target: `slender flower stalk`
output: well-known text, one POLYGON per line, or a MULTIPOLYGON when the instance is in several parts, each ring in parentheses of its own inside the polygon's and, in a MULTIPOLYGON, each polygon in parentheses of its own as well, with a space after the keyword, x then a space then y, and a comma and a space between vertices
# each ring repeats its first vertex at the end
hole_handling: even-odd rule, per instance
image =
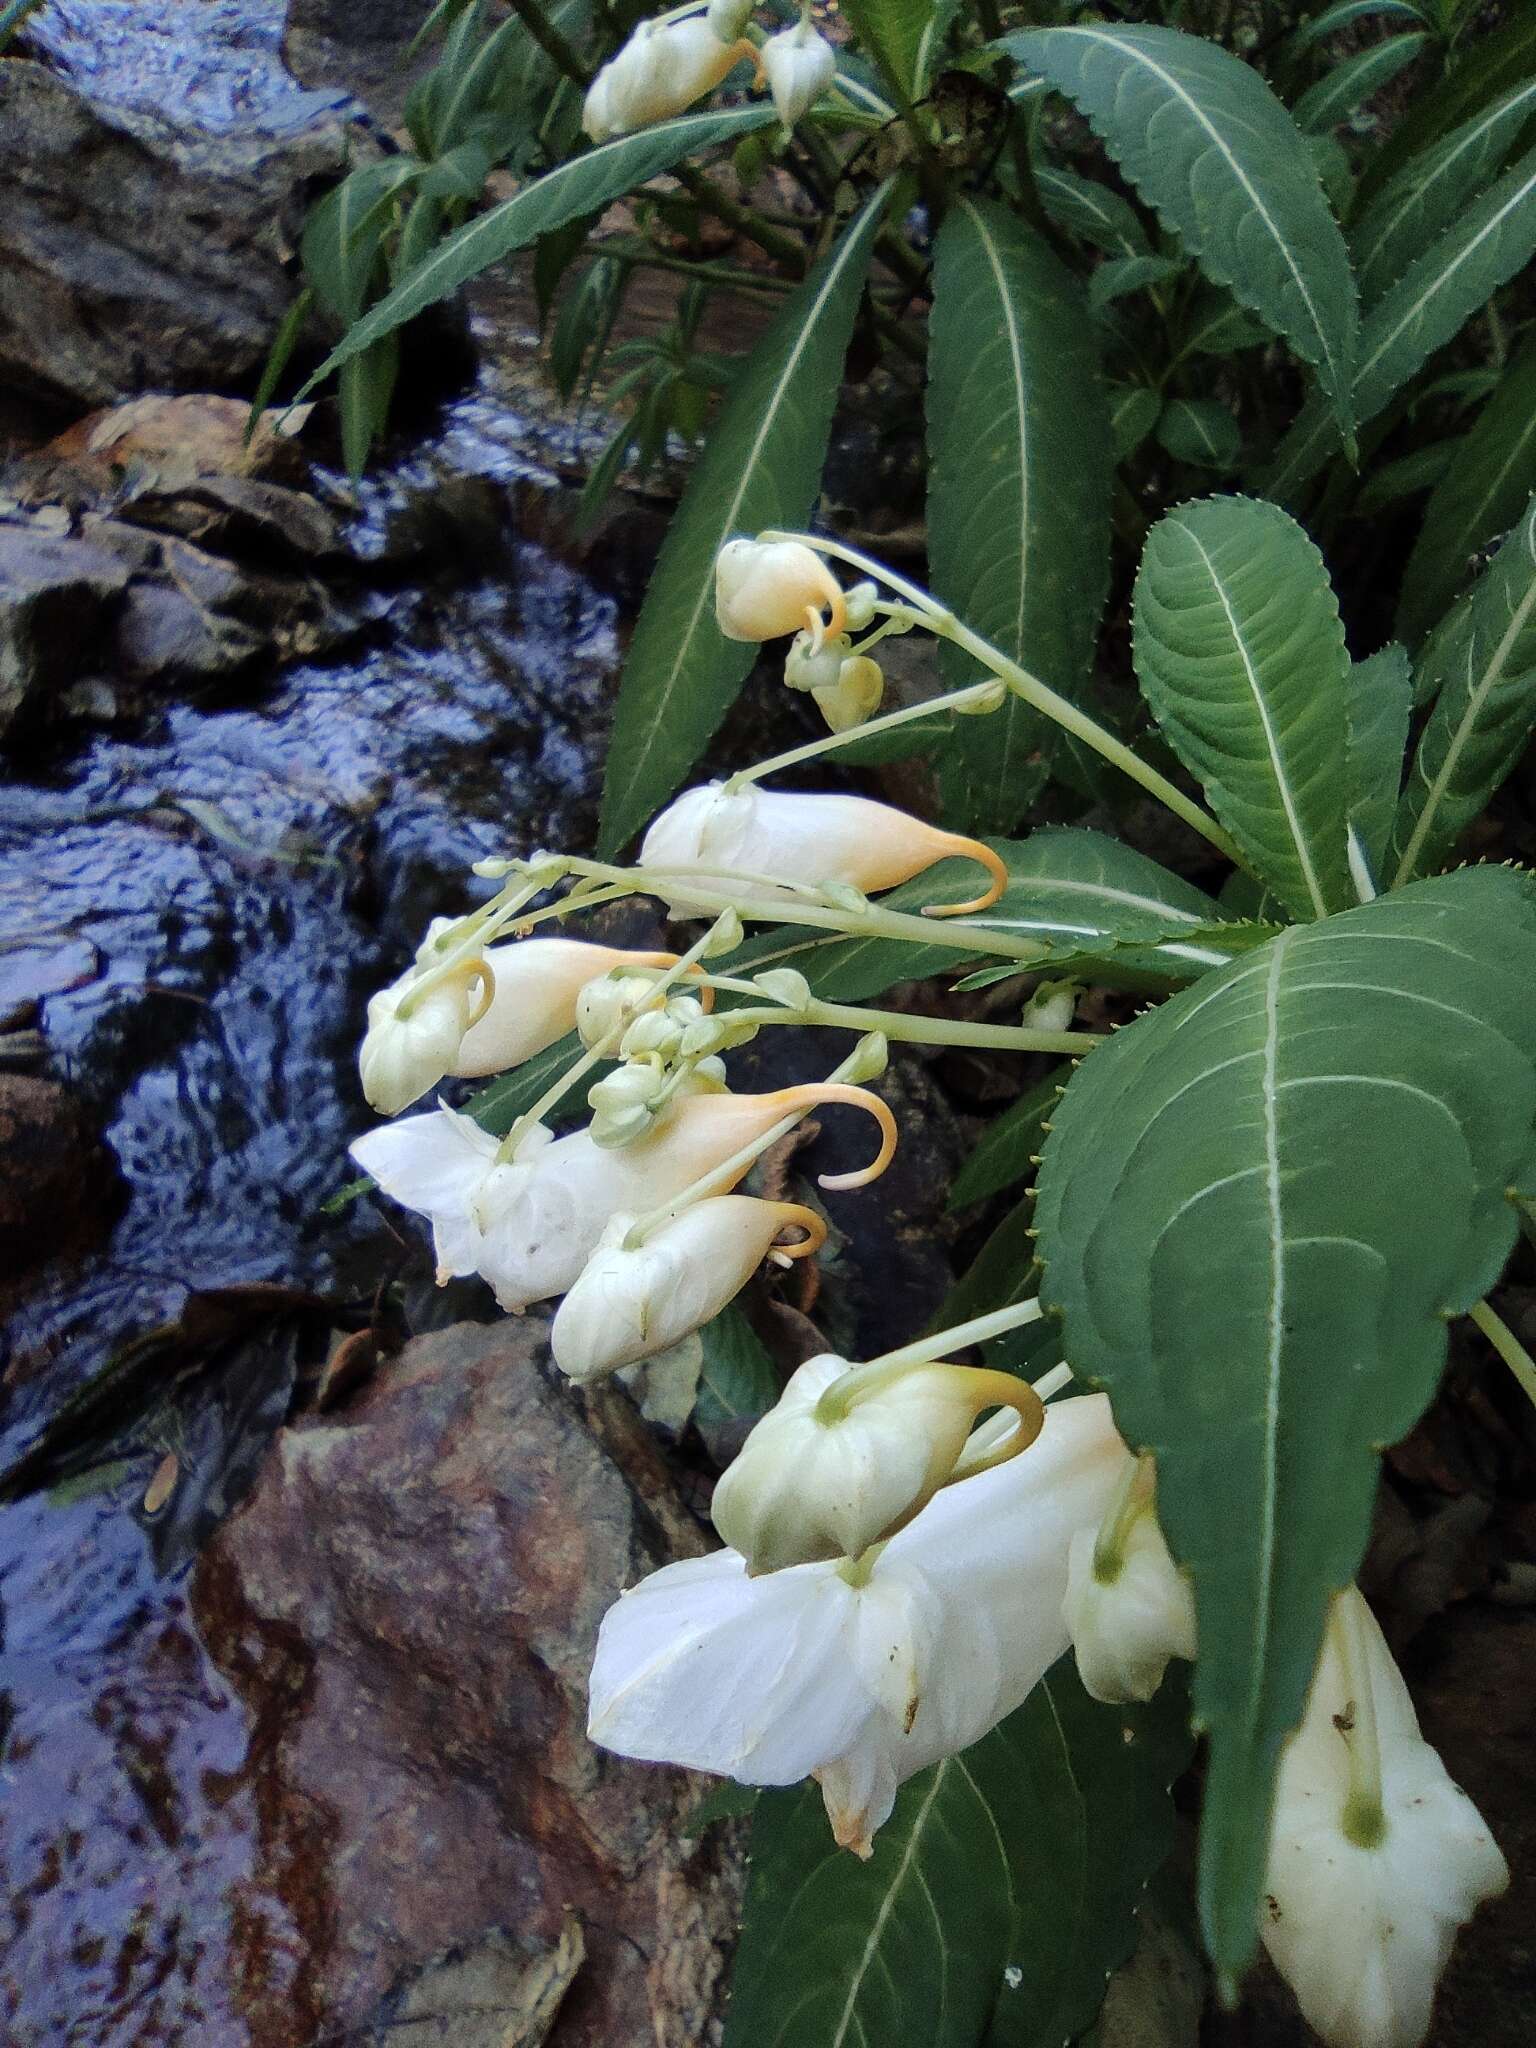
POLYGON ((959 647, 1005 683, 1013 693, 1117 767, 1235 863, 1242 865, 1241 853, 1221 827, 1203 809, 1095 721, 959 621, 925 591, 858 550, 816 536, 769 529, 757 537, 766 546, 797 543, 855 567, 895 590, 920 612, 927 630, 959 647))

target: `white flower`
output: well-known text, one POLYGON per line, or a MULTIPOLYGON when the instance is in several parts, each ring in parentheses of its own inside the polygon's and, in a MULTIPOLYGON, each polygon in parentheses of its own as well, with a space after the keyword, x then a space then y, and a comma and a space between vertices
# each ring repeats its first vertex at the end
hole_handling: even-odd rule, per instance
MULTIPOLYGON (((556 938, 529 938, 488 950, 485 956, 494 976, 494 993, 484 1013, 467 1031, 455 1061, 446 1072, 469 1079, 503 1072, 537 1055, 575 1027, 579 997, 590 982, 626 967, 668 968, 677 958, 672 953, 620 949, 581 940, 556 938)), ((654 988, 654 976, 647 981, 647 990, 654 988)))
POLYGON ((716 559, 716 617, 721 632, 728 640, 761 642, 809 629, 813 648, 819 649, 825 634, 842 634, 845 623, 844 593, 823 559, 804 543, 736 539, 723 546, 716 559), (823 606, 830 612, 830 624, 822 621, 823 606))
POLYGON ((452 1072, 477 1001, 483 1001, 486 984, 473 967, 422 989, 414 972, 369 998, 367 1028, 359 1053, 359 1070, 364 1094, 372 1109, 394 1116, 452 1072), (399 1014, 403 1003, 409 1014, 399 1014))
MULTIPOLYGON (((571 1289, 616 1212, 639 1214, 667 1203, 789 1116, 826 1101, 848 1102, 872 1110, 882 1128, 882 1146, 871 1166, 851 1175, 823 1177, 827 1186, 858 1185, 883 1169, 895 1145, 894 1123, 884 1102, 860 1089, 824 1084, 757 1095, 698 1093, 676 1098, 642 1139, 621 1150, 603 1149, 585 1129, 555 1140, 537 1128, 520 1140, 513 1162, 497 1163, 498 1142, 469 1119, 442 1108, 380 1127, 352 1143, 351 1155, 387 1195, 428 1218, 433 1228, 439 1280, 478 1273, 491 1285, 502 1308, 515 1311, 571 1289)), ((752 1161, 745 1160, 734 1178, 744 1177, 752 1161)))
POLYGON ((756 63, 756 49, 744 40, 722 41, 702 13, 658 25, 643 21, 612 60, 601 68, 588 91, 583 110, 583 129, 595 143, 621 136, 676 115, 719 85, 743 57, 756 63))
POLYGON ((1150 1500, 1132 1513, 1112 1556, 1095 1561, 1099 1531, 1081 1530, 1071 1545, 1065 1617, 1072 1636, 1080 1677, 1091 1697, 1111 1703, 1152 1699, 1173 1656, 1194 1660, 1197 1645, 1195 1608, 1191 1587, 1172 1561, 1150 1500))
POLYGON ((751 1573, 767 1573, 813 1561, 857 1556, 903 1527, 951 1477, 980 1410, 1001 1403, 1029 1409, 1029 1423, 1038 1423, 1042 1411, 1026 1385, 1012 1376, 942 1363, 911 1366, 889 1376, 876 1372, 862 1390, 847 1360, 822 1353, 797 1368, 775 1407, 757 1423, 715 1489, 711 1513, 720 1536, 743 1556, 751 1573), (836 1401, 839 1381, 857 1390, 836 1401))
POLYGON ((759 54, 759 66, 769 82, 776 111, 784 127, 793 127, 815 101, 831 88, 836 75, 836 57, 832 46, 818 34, 805 15, 796 25, 766 40, 759 54))
POLYGON ((722 42, 731 43, 742 37, 753 10, 752 0, 711 0, 705 15, 713 32, 722 42))
MULTIPOLYGON (((890 889, 950 856, 971 858, 987 868, 993 879, 988 892, 970 903, 945 906, 937 915, 979 910, 998 899, 1008 875, 1000 856, 981 842, 939 830, 890 806, 856 796, 769 791, 753 783, 734 789, 717 781, 686 791, 651 823, 638 856, 639 868, 692 873, 703 879, 745 874, 769 877, 769 883, 752 889, 756 900, 778 900, 773 882, 811 885, 846 884, 867 893, 890 889)), ((673 905, 674 915, 700 915, 683 905, 673 905)))
POLYGON ((584 1382, 669 1349, 717 1315, 757 1271, 784 1227, 798 1224, 808 1233, 805 1242, 792 1248, 796 1256, 815 1250, 825 1236, 825 1225, 807 1208, 726 1194, 694 1203, 650 1232, 643 1244, 628 1250, 623 1241, 636 1218, 624 1212, 612 1218, 602 1240, 557 1311, 550 1338, 556 1364, 573 1379, 584 1382))
POLYGON ((903 1779, 976 1741, 1023 1701, 1068 1645, 1061 1613, 1070 1535, 1103 1515, 1123 1452, 1104 1396, 1065 1400, 1048 1411, 1041 1436, 1020 1458, 947 1489, 878 1553, 861 1584, 849 1583, 835 1563, 813 1563, 754 1578, 734 1550, 665 1568, 619 1599, 602 1622, 592 1677, 589 1734, 623 1755, 723 1773, 750 1784, 784 1785, 817 1776, 838 1843, 866 1855, 903 1779))
POLYGON ((1411 1698, 1377 1624, 1356 1588, 1349 1588, 1336 1601, 1303 1721, 1283 1752, 1277 1784, 1262 1932, 1265 1946, 1294 1990, 1306 2020, 1331 2048, 1417 2048, 1428 2030, 1435 1988, 1461 1923, 1508 1884, 1508 1868, 1480 1815, 1421 1736, 1411 1698), (1373 1713, 1380 1766, 1379 1839, 1360 1841, 1358 1819, 1347 1834, 1344 1819, 1371 1759, 1353 1753, 1367 1737, 1373 1713))

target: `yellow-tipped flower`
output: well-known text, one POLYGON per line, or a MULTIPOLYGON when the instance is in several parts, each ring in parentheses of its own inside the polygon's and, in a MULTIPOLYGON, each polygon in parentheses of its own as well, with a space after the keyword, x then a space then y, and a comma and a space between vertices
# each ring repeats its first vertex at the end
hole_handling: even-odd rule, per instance
POLYGON ((808 630, 817 649, 826 635, 842 634, 847 623, 843 590, 822 558, 803 543, 736 539, 722 547, 716 561, 716 616, 722 635, 731 640, 761 642, 808 630))
POLYGON ((752 1277, 786 1228, 798 1227, 803 1237, 780 1253, 785 1258, 812 1254, 826 1237, 826 1224, 807 1208, 732 1194, 696 1202, 650 1231, 642 1243, 630 1249, 624 1242, 635 1217, 617 1214, 556 1314, 550 1339, 556 1364, 575 1381, 588 1381, 671 1348, 717 1315, 752 1277))
POLYGON ((1022 1421, 988 1457, 966 1467, 968 1476, 1025 1449, 1039 1433, 1045 1411, 1026 1383, 1012 1375, 943 1363, 916 1364, 888 1375, 824 1353, 796 1370, 775 1408, 758 1422, 716 1488, 711 1515, 723 1539, 742 1554, 751 1575, 839 1557, 857 1558, 904 1527, 955 1473, 977 1417, 985 1409, 1002 1404, 1016 1410, 1022 1421))
POLYGON ((469 1027, 449 1072, 466 1079, 500 1073, 536 1056, 575 1027, 579 1000, 588 983, 626 967, 664 969, 675 964, 675 953, 627 950, 575 939, 555 937, 526 939, 490 949, 485 956, 494 976, 494 993, 479 1019, 469 1027))
POLYGON ((702 13, 658 25, 643 21, 612 60, 602 67, 588 90, 583 109, 583 129, 595 143, 629 134, 679 114, 699 98, 717 87, 740 60, 758 61, 755 47, 745 39, 723 42, 702 13))
MULTIPOLYGON (((928 914, 948 916, 984 910, 999 898, 1009 878, 1001 856, 982 842, 936 828, 890 806, 855 796, 768 791, 753 783, 734 790, 727 784, 712 783, 685 792, 652 822, 638 856, 639 867, 695 874, 702 880, 747 875, 770 878, 769 885, 742 889, 759 899, 773 897, 772 883, 847 884, 867 894, 893 888, 945 858, 973 859, 989 871, 991 885, 983 894, 964 903, 931 907, 928 914)), ((674 904, 674 915, 700 915, 674 904)))

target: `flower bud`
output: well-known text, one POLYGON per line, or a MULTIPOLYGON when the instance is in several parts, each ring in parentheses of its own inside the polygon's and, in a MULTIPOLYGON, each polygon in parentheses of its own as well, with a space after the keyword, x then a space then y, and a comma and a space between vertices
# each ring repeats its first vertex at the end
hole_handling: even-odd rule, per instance
MULTIPOLYGON (((879 600, 878 586, 871 580, 863 580, 850 588, 845 594, 848 627, 851 632, 863 632, 874 622, 875 608, 879 600)), ((905 633, 911 629, 909 624, 903 623, 890 627, 896 633, 905 633)))
POLYGON ((836 77, 836 57, 832 46, 815 31, 806 15, 795 26, 768 39, 759 53, 760 73, 766 77, 780 121, 787 128, 795 126, 813 103, 829 90, 836 77))
POLYGON ((1034 1428, 1021 1430, 1010 1452, 1033 1441, 1043 1410, 1024 1382, 1007 1375, 943 1363, 919 1365, 860 1384, 858 1371, 838 1356, 822 1353, 797 1369, 775 1408, 759 1421, 715 1489, 711 1516, 723 1540, 741 1552, 751 1575, 838 1557, 856 1557, 905 1526, 950 1478, 980 1410, 1000 1403, 1034 1406, 1034 1428), (853 1389, 839 1401, 840 1381, 853 1389))
POLYGON ((753 10, 752 0, 711 0, 706 13, 706 18, 713 33, 724 43, 734 43, 743 36, 753 10))
POLYGON ((785 660, 784 681, 789 688, 804 692, 835 688, 844 660, 848 658, 851 642, 846 634, 824 638, 819 647, 813 644, 811 633, 803 630, 795 635, 785 660))
POLYGON ((812 1000, 812 992, 806 977, 796 970, 784 968, 767 970, 753 977, 754 985, 773 1001, 793 1010, 804 1010, 812 1000))
POLYGON ((1428 2030, 1435 1988, 1461 1924, 1508 1885, 1508 1866, 1478 1812, 1422 1738, 1410 1696, 1369 1608, 1353 1586, 1335 1601, 1302 1724, 1284 1749, 1278 1775, 1261 1932, 1265 1947, 1296 1994, 1304 2017, 1330 2048, 1416 2048, 1428 2030), (1370 1787, 1372 1825, 1363 1827, 1357 1810, 1363 1781, 1370 1787))
POLYGON ((1072 1637, 1082 1684, 1092 1697, 1110 1703, 1151 1700, 1173 1656, 1193 1661, 1196 1653, 1196 1624, 1192 1590, 1171 1559, 1150 1499, 1134 1503, 1113 1531, 1081 1530, 1074 1536, 1069 1554, 1065 1618, 1072 1637))
POLYGON ((382 1115, 395 1115, 455 1070, 476 999, 483 998, 484 983, 476 964, 423 990, 419 973, 409 973, 368 1001, 368 1027, 359 1054, 359 1068, 365 1099, 382 1115), (403 1003, 408 1014, 399 1014, 403 1003))
POLYGON ((741 1195, 723 1195, 696 1202, 649 1232, 643 1243, 631 1248, 624 1241, 636 1218, 631 1214, 616 1215, 555 1316, 551 1337, 555 1363, 574 1380, 587 1381, 667 1350, 717 1315, 752 1277, 786 1225, 798 1225, 808 1233, 793 1255, 812 1253, 824 1239, 827 1227, 811 1211, 789 1204, 768 1202, 741 1195))
POLYGON ((801 542, 766 543, 738 538, 722 547, 716 561, 716 617, 723 636, 736 641, 765 641, 796 633, 808 626, 812 648, 819 648, 827 633, 841 634, 845 624, 843 591, 821 557, 801 542), (822 621, 823 606, 830 612, 830 625, 822 621))
MULTIPOLYGON (((987 868, 992 879, 988 892, 968 903, 943 906, 938 915, 981 909, 997 899, 1008 879, 1001 857, 983 843, 939 830, 890 806, 859 797, 770 791, 752 783, 733 789, 728 784, 712 783, 686 791, 655 819, 646 834, 637 860, 640 868, 693 872, 701 878, 768 877, 770 881, 750 886, 754 900, 775 900, 774 882, 871 892, 893 888, 946 857, 970 857, 987 868)), ((675 916, 697 915, 681 905, 673 906, 675 916)))
POLYGON ((671 1016, 668 1008, 643 1012, 635 1018, 625 1032, 618 1050, 623 1060, 653 1058, 664 1062, 672 1059, 680 1048, 684 1034, 684 1026, 671 1016))
POLYGON ((1040 983, 1024 1006, 1021 1021, 1026 1028, 1047 1033, 1069 1032, 1073 1023, 1080 989, 1076 983, 1054 981, 1040 983))
POLYGON ((590 1132, 593 1142, 604 1149, 624 1147, 648 1130, 659 1099, 667 1087, 667 1075, 652 1065, 625 1065, 596 1083, 588 1091, 587 1099, 592 1112, 590 1132))
POLYGON ((885 682, 884 672, 873 658, 857 656, 842 661, 835 685, 813 687, 812 694, 831 732, 841 732, 861 726, 876 713, 883 698, 885 682))
POLYGON ((599 71, 588 91, 583 109, 583 129, 595 143, 621 136, 683 112, 694 101, 718 86, 739 60, 756 60, 756 50, 746 41, 723 42, 701 13, 658 25, 643 21, 615 57, 599 71))

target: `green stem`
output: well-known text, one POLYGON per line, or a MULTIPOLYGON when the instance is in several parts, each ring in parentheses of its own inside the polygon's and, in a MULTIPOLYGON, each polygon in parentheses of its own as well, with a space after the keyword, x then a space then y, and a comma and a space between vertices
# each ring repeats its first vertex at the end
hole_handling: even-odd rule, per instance
POLYGON ((1213 818, 1100 725, 963 624, 928 593, 859 551, 814 535, 769 529, 757 536, 763 543, 797 542, 867 572, 906 597, 924 613, 928 630, 956 645, 1006 683, 1015 694, 1123 772, 1236 864, 1243 865, 1239 850, 1213 818))
POLYGON ((1044 1312, 1037 1296, 978 1316, 954 1326, 934 1332, 868 1362, 861 1370, 893 1368, 899 1369, 949 1358, 955 1352, 977 1345, 1042 1319, 1044 1312))
POLYGON ((874 906, 853 912, 797 898, 764 902, 703 886, 664 870, 625 870, 582 859, 572 859, 573 869, 623 883, 630 893, 647 894, 716 914, 733 908, 744 921, 803 925, 857 937, 884 937, 951 949, 960 954, 983 953, 1032 965, 1048 959, 1053 948, 1043 942, 986 930, 956 917, 936 926, 935 921, 874 906))
POLYGON ((787 751, 733 774, 726 782, 726 791, 733 792, 780 770, 800 764, 872 736, 891 731, 916 721, 952 712, 964 713, 969 706, 977 712, 999 707, 1006 699, 1006 689, 991 680, 880 716, 842 732, 829 732, 825 737, 787 751), (990 692, 996 705, 983 703, 990 692))
POLYGON ((635 238, 616 237, 591 244, 594 253, 641 267, 683 275, 692 280, 740 291, 755 291, 779 295, 792 289, 790 282, 775 275, 754 272, 740 267, 702 262, 656 250, 652 245, 635 238))
POLYGON ((1529 1400, 1536 1406, 1536 1362, 1514 1334, 1485 1300, 1478 1303, 1469 1313, 1472 1321, 1488 1340, 1511 1371, 1529 1400))

